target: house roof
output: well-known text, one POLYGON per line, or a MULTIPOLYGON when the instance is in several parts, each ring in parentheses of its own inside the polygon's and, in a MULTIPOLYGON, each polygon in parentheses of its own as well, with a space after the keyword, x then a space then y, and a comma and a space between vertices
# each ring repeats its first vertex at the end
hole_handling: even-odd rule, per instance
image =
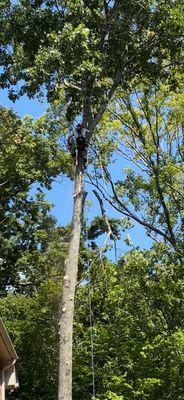
POLYGON ((0 363, 4 365, 10 364, 12 362, 17 360, 17 354, 14 348, 10 338, 4 325, 1 318, 0 319, 0 363))

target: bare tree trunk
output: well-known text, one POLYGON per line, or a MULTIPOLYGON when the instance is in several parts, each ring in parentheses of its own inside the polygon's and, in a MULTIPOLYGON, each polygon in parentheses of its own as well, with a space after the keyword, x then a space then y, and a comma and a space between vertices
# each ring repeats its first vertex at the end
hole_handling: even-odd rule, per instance
MULTIPOLYGON (((85 195, 83 181, 84 159, 84 155, 80 155, 76 169, 74 196, 73 216, 72 219, 71 235, 69 245, 68 257, 65 263, 65 272, 63 280, 61 300, 60 325, 59 364, 59 377, 58 400, 72 400, 72 360, 73 326, 74 311, 75 291, 77 280, 78 264, 82 214, 83 212, 83 203, 85 200, 85 195)), ((114 80, 112 87, 109 91, 108 95, 105 97, 95 118, 93 116, 91 111, 90 100, 88 96, 85 97, 83 111, 83 126, 87 128, 88 132, 86 137, 88 145, 93 132, 100 120, 107 107, 108 103, 112 97, 120 78, 118 73, 114 80)))
POLYGON ((60 344, 59 367, 59 381, 58 400, 72 400, 72 348, 73 326, 74 309, 75 289, 77 280, 78 264, 79 251, 81 227, 81 218, 83 210, 83 198, 84 194, 83 189, 83 173, 80 167, 76 167, 73 214, 70 239, 68 257, 65 262, 65 272, 63 280, 61 302, 60 325, 60 344))

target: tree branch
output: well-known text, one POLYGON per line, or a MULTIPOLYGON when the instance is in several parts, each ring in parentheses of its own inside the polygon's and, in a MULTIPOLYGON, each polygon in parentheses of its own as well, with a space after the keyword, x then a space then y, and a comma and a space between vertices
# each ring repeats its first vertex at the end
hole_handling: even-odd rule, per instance
POLYGON ((104 170, 111 187, 112 191, 114 195, 115 199, 121 208, 125 211, 127 216, 128 216, 143 226, 150 230, 151 230, 165 238, 168 241, 174 246, 175 242, 173 244, 173 240, 172 237, 170 237, 165 233, 158 228, 151 224, 140 218, 135 214, 126 206, 124 205, 117 195, 115 188, 109 173, 106 167, 104 166, 103 165, 104 170))

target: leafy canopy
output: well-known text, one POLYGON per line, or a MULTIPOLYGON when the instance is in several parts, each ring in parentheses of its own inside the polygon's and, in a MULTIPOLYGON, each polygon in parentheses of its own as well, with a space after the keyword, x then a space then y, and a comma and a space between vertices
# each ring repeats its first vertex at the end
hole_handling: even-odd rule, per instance
POLYGON ((130 0, 126 2, 97 0, 93 1, 83 0, 69 0, 65 2, 61 0, 37 1, 18 0, 6 2, 1 7, 0 17, 3 28, 3 33, 1 41, 1 87, 8 87, 10 98, 14 100, 17 96, 27 93, 31 97, 45 90, 49 100, 61 100, 63 93, 68 104, 67 118, 71 119, 80 113, 87 98, 89 98, 93 114, 99 111, 100 104, 105 101, 107 95, 113 87, 112 93, 117 85, 123 83, 124 87, 134 77, 148 76, 152 81, 158 77, 167 75, 168 71, 167 65, 178 65, 180 61, 182 25, 180 10, 181 6, 177 0, 163 1, 130 0))

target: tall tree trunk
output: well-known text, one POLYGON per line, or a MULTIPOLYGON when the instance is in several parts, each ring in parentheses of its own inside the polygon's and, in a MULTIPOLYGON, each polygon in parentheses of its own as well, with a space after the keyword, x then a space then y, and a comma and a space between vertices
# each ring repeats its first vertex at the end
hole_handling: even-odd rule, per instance
POLYGON ((83 187, 83 172, 79 165, 76 169, 75 181, 73 215, 72 220, 71 233, 69 245, 68 257, 65 262, 65 273, 63 279, 61 302, 60 325, 60 343, 59 366, 59 381, 58 400, 72 400, 72 348, 73 326, 74 309, 75 289, 77 280, 78 264, 79 251, 81 227, 81 220, 83 209, 83 198, 84 194, 83 187))
MULTIPOLYGON (((74 200, 73 213, 68 255, 65 264, 65 272, 63 280, 61 300, 60 325, 59 365, 59 377, 58 400, 72 400, 72 353, 74 308, 75 294, 75 289, 77 281, 78 265, 80 239, 81 227, 81 222, 83 210, 83 205, 85 198, 83 179, 84 163, 83 155, 80 155, 76 169, 74 195, 74 200)), ((118 82, 119 82, 119 76, 118 74, 108 94, 102 103, 98 113, 94 119, 90 104, 90 99, 87 95, 84 100, 82 125, 88 130, 86 137, 88 145, 92 134, 106 109, 108 103, 112 97, 118 82)))

